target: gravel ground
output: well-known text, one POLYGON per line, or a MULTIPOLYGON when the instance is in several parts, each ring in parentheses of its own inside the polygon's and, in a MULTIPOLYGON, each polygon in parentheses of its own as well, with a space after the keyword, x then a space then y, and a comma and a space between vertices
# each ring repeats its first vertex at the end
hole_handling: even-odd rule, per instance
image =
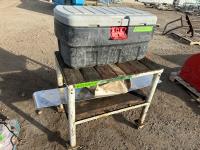
MULTIPOLYGON (((32 93, 37 90, 55 88, 56 86, 56 78, 53 53, 57 48, 57 43, 53 28, 53 14, 52 12, 53 6, 45 1, 33 0, 0 0, 0 82, 0 113, 11 118, 18 118, 21 124, 21 132, 19 137, 23 139, 18 148, 20 150, 39 150, 48 149, 52 150, 57 149, 61 150, 67 147, 66 143, 68 139, 67 122, 65 115, 57 112, 54 108, 44 109, 43 113, 39 116, 35 114, 32 93)), ((192 54, 199 52, 200 46, 188 46, 166 36, 160 34, 165 23, 178 17, 182 14, 172 11, 161 11, 141 6, 132 5, 132 7, 137 7, 141 9, 150 11, 158 16, 158 22, 161 26, 155 33, 154 37, 149 46, 149 57, 164 68, 165 70, 161 78, 163 82, 158 87, 148 114, 144 128, 139 130, 133 128, 133 120, 138 118, 139 111, 131 111, 90 122, 77 126, 77 135, 78 145, 81 145, 83 150, 123 150, 146 149, 200 149, 200 105, 196 102, 191 100, 191 98, 182 87, 170 82, 168 78, 171 71, 178 71, 186 59, 192 54)))

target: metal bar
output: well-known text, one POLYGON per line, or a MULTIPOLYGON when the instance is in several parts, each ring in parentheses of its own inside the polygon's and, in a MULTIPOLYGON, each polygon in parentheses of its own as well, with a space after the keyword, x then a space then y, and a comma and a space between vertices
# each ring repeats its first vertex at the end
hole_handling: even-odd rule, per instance
POLYGON ((183 26, 183 18, 181 16, 181 26, 183 26))
POLYGON ((142 110, 141 117, 139 121, 139 126, 143 125, 146 115, 152 100, 154 94, 158 83, 161 75, 160 73, 156 74, 155 74, 152 81, 152 85, 151 88, 150 93, 147 100, 148 105, 146 105, 146 107, 142 110))
POLYGON ((63 76, 60 70, 59 64, 58 63, 57 58, 55 58, 56 69, 57 79, 57 83, 59 87, 62 87, 64 85, 63 76))
POLYGON ((162 73, 163 71, 163 69, 159 70, 158 70, 147 72, 142 73, 138 74, 123 76, 119 76, 115 78, 103 80, 88 82, 79 83, 74 85, 76 87, 74 88, 79 88, 90 87, 103 84, 110 82, 118 81, 123 80, 134 78, 140 77, 142 76, 151 75, 159 73, 162 73))
POLYGON ((141 104, 134 106, 129 107, 114 111, 99 115, 89 118, 88 118, 81 120, 75 122, 76 125, 90 121, 98 119, 104 117, 119 113, 133 109, 146 106, 150 104, 146 103, 142 103, 144 104, 141 104))
MULTIPOLYGON (((63 87, 64 83, 64 79, 61 71, 57 60, 55 57, 56 69, 57 81, 58 87, 63 87)), ((64 110, 63 104, 61 104, 57 107, 60 107, 57 109, 61 112, 65 111, 64 110)), ((59 88, 59 89, 61 93, 65 91, 64 90, 63 88, 59 88)))
POLYGON ((173 30, 178 29, 176 28, 181 28, 183 24, 182 23, 182 17, 181 17, 177 19, 169 22, 166 24, 162 33, 164 35, 173 30), (181 21, 181 26, 176 27, 166 31, 167 28, 169 24, 171 24, 175 22, 178 22, 176 21, 181 21))
POLYGON ((189 31, 188 29, 187 34, 191 33, 191 36, 189 37, 193 37, 194 36, 194 32, 192 24, 188 15, 186 13, 186 19, 189 26, 189 31))
MULTIPOLYGON (((67 108, 68 112, 68 116, 69 128, 69 133, 70 145, 71 147, 75 147, 76 145, 76 133, 75 116, 75 88, 74 90, 73 86, 66 86, 67 90, 68 91, 64 92, 64 96, 65 100, 68 104, 67 103, 68 110, 67 108)), ((57 58, 55 60, 56 66, 57 82, 58 86, 61 87, 64 85, 64 81, 63 74, 61 71, 62 70, 59 65, 57 58)), ((64 107, 62 103, 59 107, 60 107, 60 109, 64 110, 64 107)), ((66 112, 66 109, 65 110, 66 112)))
POLYGON ((161 70, 157 70, 149 72, 148 72, 137 74, 131 76, 131 78, 139 77, 143 76, 156 74, 161 73, 162 73, 164 69, 159 69, 161 70))
POLYGON ((69 128, 69 133, 70 145, 71 147, 75 147, 76 145, 76 131, 75 116, 75 88, 74 90, 73 86, 68 86, 67 89, 68 92, 64 94, 67 96, 68 100, 68 112, 69 128))
POLYGON ((182 26, 179 26, 175 27, 169 30, 162 34, 165 35, 170 32, 177 29, 182 28, 182 26))

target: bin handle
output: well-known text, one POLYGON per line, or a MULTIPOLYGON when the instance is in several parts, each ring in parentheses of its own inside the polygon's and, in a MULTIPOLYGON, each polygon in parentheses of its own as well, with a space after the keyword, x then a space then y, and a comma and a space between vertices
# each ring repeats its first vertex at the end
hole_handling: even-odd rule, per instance
POLYGON ((130 23, 130 17, 129 16, 125 16, 124 19, 124 20, 128 20, 128 22, 127 26, 129 27, 130 23))

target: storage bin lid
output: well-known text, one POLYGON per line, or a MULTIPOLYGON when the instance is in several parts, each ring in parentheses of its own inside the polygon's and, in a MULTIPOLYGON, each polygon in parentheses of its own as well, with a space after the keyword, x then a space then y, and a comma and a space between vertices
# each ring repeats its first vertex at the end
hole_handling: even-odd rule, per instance
POLYGON ((156 16, 148 12, 135 9, 126 7, 105 7, 85 6, 67 6, 59 5, 54 8, 54 13, 55 19, 56 19, 62 23, 68 25, 68 26, 81 27, 99 27, 104 26, 102 27, 111 26, 125 26, 146 25, 155 25, 157 20, 156 16))

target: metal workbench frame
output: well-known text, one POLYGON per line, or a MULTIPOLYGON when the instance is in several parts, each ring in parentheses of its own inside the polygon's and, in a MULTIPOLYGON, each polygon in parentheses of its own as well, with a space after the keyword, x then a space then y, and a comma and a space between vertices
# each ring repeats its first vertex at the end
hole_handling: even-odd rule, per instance
MULTIPOLYGON (((134 109, 137 108, 143 107, 143 109, 140 118, 138 122, 138 128, 142 127, 144 123, 146 115, 152 100, 154 94, 158 83, 162 72, 163 72, 163 69, 158 70, 154 70, 143 73, 135 74, 131 76, 131 78, 135 78, 148 75, 153 75, 153 78, 151 84, 150 92, 145 103, 140 104, 133 106, 128 107, 113 111, 99 115, 91 117, 81 120, 76 121, 75 118, 76 116, 75 111, 76 113, 75 106, 75 87, 72 85, 66 85, 64 79, 61 69, 57 60, 58 59, 55 59, 56 64, 57 82, 59 87, 61 87, 65 85, 67 89, 67 92, 65 92, 65 98, 68 103, 67 106, 68 109, 67 110, 69 126, 69 134, 70 146, 73 147, 71 148, 76 147, 76 126, 83 123, 97 119, 111 115, 134 109)), ((63 107, 62 105, 59 107, 63 107)))

